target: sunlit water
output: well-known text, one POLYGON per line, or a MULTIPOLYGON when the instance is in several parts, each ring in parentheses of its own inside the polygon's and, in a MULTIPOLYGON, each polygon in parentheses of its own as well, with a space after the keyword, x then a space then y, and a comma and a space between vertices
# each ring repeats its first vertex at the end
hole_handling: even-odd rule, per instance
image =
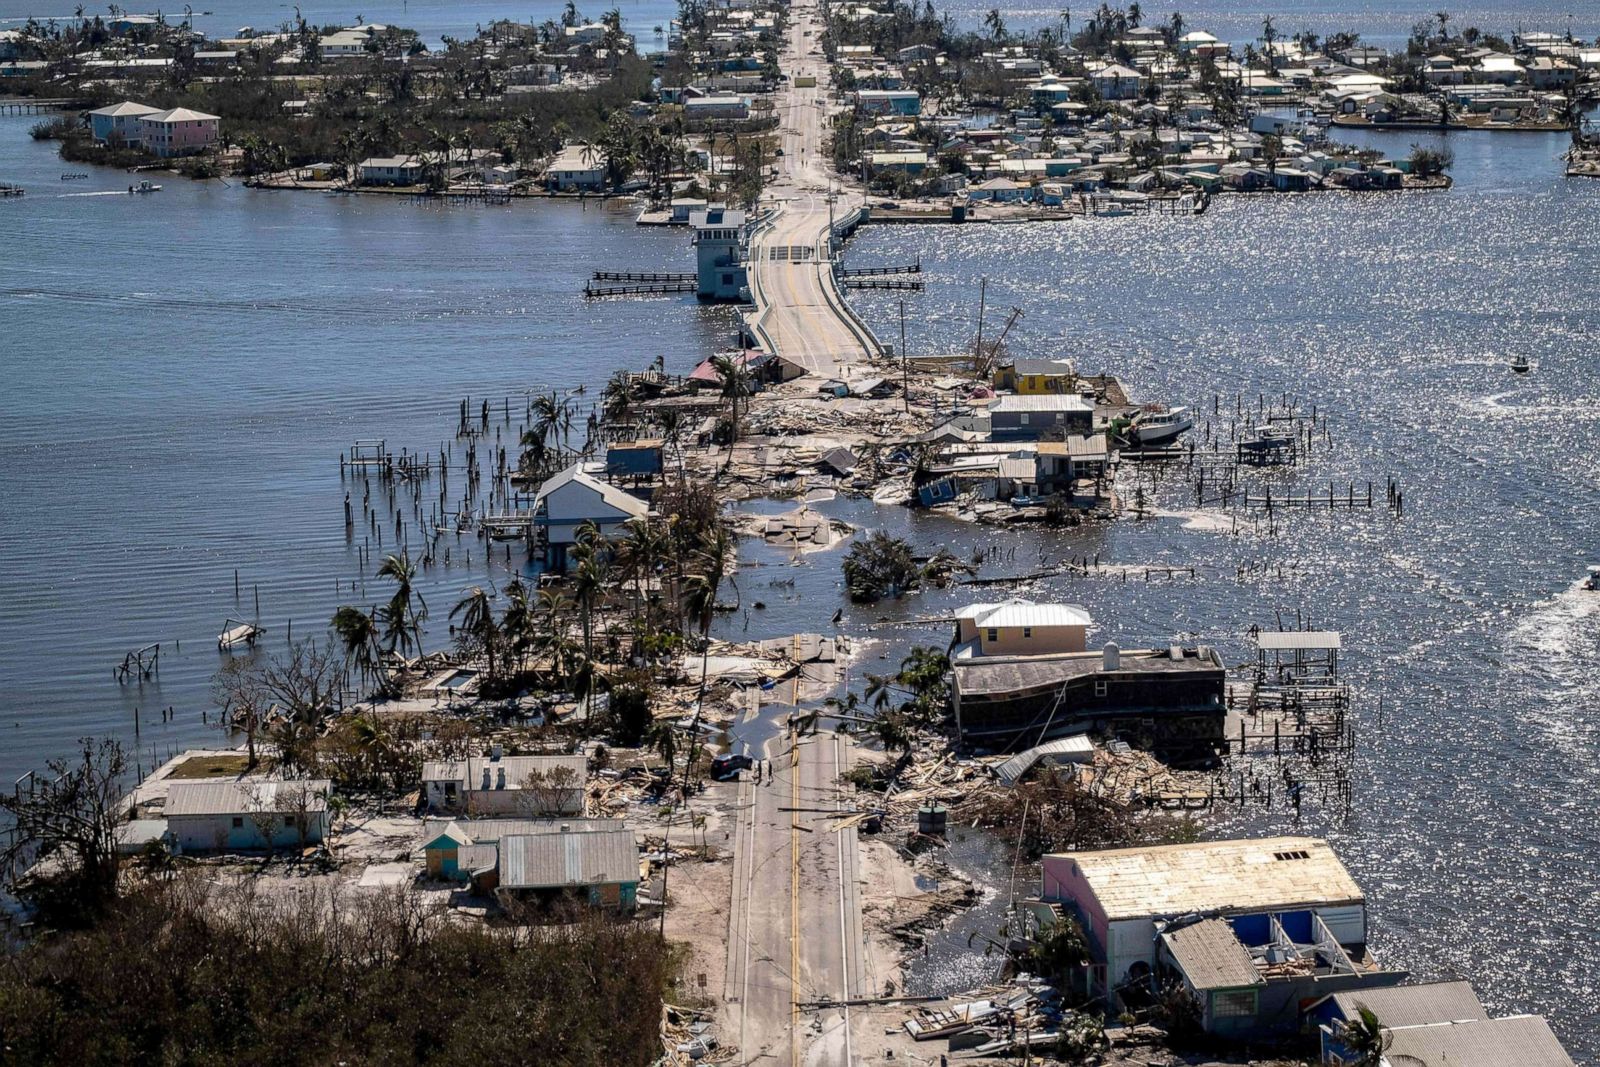
MULTIPOLYGON (((879 525, 961 553, 1003 544, 1002 574, 1085 554, 1118 564, 1196 566, 1195 580, 1050 579, 1032 594, 1083 602, 1096 616, 1096 639, 1157 643, 1197 636, 1242 662, 1246 627, 1301 613, 1346 635, 1345 667, 1363 694, 1359 785, 1347 823, 1308 816, 1305 829, 1330 835, 1372 897, 1375 952, 1421 977, 1468 976, 1495 1012, 1544 1011, 1580 1060, 1600 1055, 1599 947, 1580 933, 1599 896, 1594 665, 1600 655, 1600 606, 1575 587, 1584 565, 1600 555, 1600 402, 1595 345, 1600 326, 1600 184, 1559 177, 1560 137, 1452 135, 1458 187, 1436 194, 1221 199, 1198 220, 1126 219, 1004 227, 867 228, 849 249, 853 263, 923 260, 930 289, 907 298, 911 352, 952 351, 973 335, 979 279, 987 276, 990 322, 1020 306, 1013 351, 1071 357, 1122 376, 1139 395, 1210 407, 1213 397, 1292 394, 1330 414, 1334 447, 1303 472, 1257 476, 1283 490, 1396 476, 1406 490, 1406 516, 1338 511, 1283 516, 1274 537, 1179 517, 1058 531, 1001 532, 843 499, 825 509, 860 526, 879 525), (1285 580, 1235 577, 1244 564, 1284 568, 1285 580), (1536 371, 1516 379, 1504 364, 1525 352, 1536 371), (1381 734, 1372 711, 1380 693, 1387 709, 1381 734)), ((145 752, 214 738, 200 723, 222 617, 251 609, 258 584, 269 650, 321 628, 337 603, 378 600, 344 535, 337 455, 358 437, 430 449, 449 437, 459 399, 590 384, 660 354, 679 372, 730 336, 732 314, 679 299, 588 305, 576 294, 594 266, 686 269, 684 234, 635 228, 627 212, 546 203, 491 209, 271 193, 169 179, 158 196, 80 195, 126 188, 120 172, 64 184, 52 149, 26 140, 27 119, 0 119, 0 178, 29 185, 26 199, 0 203, 0 355, 7 377, 0 399, 0 781, 38 765, 82 734, 129 733, 139 707, 145 752), (118 687, 109 670, 130 647, 163 641, 159 681, 118 687)), ((728 637, 826 629, 842 597, 835 552, 804 559, 751 546, 741 612, 718 622, 728 637)), ((869 627, 943 613, 972 595, 949 589, 886 606, 847 609, 842 627, 865 640, 859 672, 887 669, 910 641, 946 639, 942 628, 869 627)), ((438 646, 450 602, 485 574, 482 546, 470 540, 423 578, 438 646)), ((877 293, 858 304, 885 339, 898 339, 897 300, 877 293)), ((1395 154, 1430 134, 1376 141, 1395 154)), ((1223 829, 1286 828, 1255 816, 1223 829)), ((1172 485, 1161 504, 1183 510, 1188 494, 1172 485)))
MULTIPOLYGON (((1600 1055, 1600 999, 1590 979, 1600 952, 1571 928, 1600 898, 1600 803, 1591 787, 1600 759, 1594 672, 1600 657, 1600 595, 1578 590, 1585 564, 1600 560, 1600 317, 1600 184, 1560 177, 1561 136, 1450 136, 1458 183, 1449 193, 1221 199, 1199 220, 1109 219, 1000 228, 870 227, 850 247, 852 263, 923 261, 929 290, 907 299, 909 352, 951 351, 968 344, 976 328, 978 279, 986 277, 990 330, 1013 305, 1025 313, 1010 338, 1018 354, 1069 357, 1122 376, 1138 396, 1231 410, 1235 395, 1293 396, 1331 414, 1333 446, 1302 472, 1256 475, 1250 484, 1287 492, 1322 487, 1399 478, 1406 513, 1326 511, 1281 516, 1278 535, 1232 534, 1176 518, 1025 537, 1018 557, 1095 555, 1120 563, 1197 566, 1195 581, 1048 580, 1034 591, 1088 605, 1104 637, 1161 643, 1178 634, 1217 642, 1231 663, 1249 654, 1242 630, 1299 613, 1346 636, 1343 665, 1364 696, 1354 816, 1346 824, 1308 817, 1306 828, 1329 834, 1373 899, 1374 948, 1382 960, 1425 977, 1467 976, 1493 1010, 1546 1012, 1580 1061, 1600 1055), (1284 580, 1237 579, 1244 565, 1284 569, 1284 580), (1505 365, 1521 352, 1536 368, 1519 379, 1505 365), (1381 733, 1373 710, 1380 695, 1387 711, 1381 733)), ((898 339, 898 300, 865 293, 857 304, 885 339, 898 339)), ((938 536, 959 551, 1012 535, 975 531, 938 536)), ((1424 137, 1384 135, 1371 143, 1396 155, 1424 137)), ((1192 508, 1192 490, 1171 486, 1164 504, 1192 508)), ((1286 826, 1255 817, 1235 820, 1239 829, 1286 826)))

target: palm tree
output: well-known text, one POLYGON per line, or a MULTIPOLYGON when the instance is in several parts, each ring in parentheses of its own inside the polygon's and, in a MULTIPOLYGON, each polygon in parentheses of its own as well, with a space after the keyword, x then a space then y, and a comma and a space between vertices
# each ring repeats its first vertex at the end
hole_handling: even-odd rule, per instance
POLYGON ((1384 1053, 1391 1045, 1392 1035, 1382 1025, 1375 1013, 1364 1004, 1357 1002, 1357 1017, 1340 1023, 1337 1030, 1338 1042, 1359 1058, 1353 1062, 1361 1067, 1378 1067, 1382 1062, 1384 1053))
POLYGON ((691 735, 689 766, 693 766, 696 746, 700 736, 699 728, 707 685, 709 654, 709 631, 714 614, 717 595, 723 581, 732 581, 729 571, 733 563, 734 545, 726 528, 720 522, 704 533, 694 559, 695 571, 687 576, 686 597, 692 613, 696 616, 702 640, 702 671, 691 735))
POLYGON ((376 573, 378 577, 392 580, 395 584, 395 590, 386 608, 380 609, 378 616, 383 625, 385 642, 389 651, 421 651, 421 624, 427 619, 427 606, 422 596, 413 589, 417 571, 416 566, 407 553, 400 555, 388 555, 376 573))
POLYGON ((379 628, 374 614, 362 611, 358 608, 346 605, 336 611, 331 621, 332 628, 341 641, 347 658, 359 671, 363 681, 376 677, 381 689, 384 685, 379 628))
POLYGON ((515 578, 506 586, 505 593, 507 603, 499 625, 506 642, 508 663, 512 665, 513 674, 522 671, 524 656, 533 643, 536 630, 536 614, 529 596, 529 587, 519 578, 515 578))
POLYGON ((491 597, 481 586, 475 586, 467 590, 450 611, 450 618, 462 617, 461 633, 482 648, 487 661, 487 680, 492 687, 497 677, 496 665, 501 653, 501 632, 495 617, 491 597))
POLYGON ((749 376, 741 360, 725 355, 713 356, 713 368, 719 377, 721 397, 730 403, 730 443, 737 441, 740 416, 740 399, 750 396, 749 376))

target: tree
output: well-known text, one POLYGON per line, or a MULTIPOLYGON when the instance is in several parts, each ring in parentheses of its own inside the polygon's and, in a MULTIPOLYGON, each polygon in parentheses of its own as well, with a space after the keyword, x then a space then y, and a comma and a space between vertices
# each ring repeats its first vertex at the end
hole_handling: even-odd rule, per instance
POLYGON ((526 814, 535 817, 550 817, 573 814, 575 808, 580 815, 583 809, 582 799, 586 786, 585 778, 569 767, 556 766, 547 771, 533 771, 523 780, 519 800, 526 814))
POLYGON ((47 777, 0 796, 0 811, 13 826, 0 855, 0 863, 8 873, 36 860, 50 859, 59 864, 60 876, 34 880, 32 887, 55 900, 52 888, 60 891, 59 901, 78 916, 95 915, 116 897, 118 877, 117 831, 126 818, 121 802, 127 768, 126 754, 119 741, 82 738, 76 758, 50 760, 47 777))
POLYGON ((741 400, 751 394, 748 372, 741 360, 725 355, 713 356, 712 365, 718 377, 721 396, 730 404, 729 425, 729 443, 737 441, 741 412, 741 400))
POLYGON ((379 612, 379 620, 382 624, 384 640, 388 651, 405 653, 412 650, 421 652, 421 626, 427 615, 427 608, 424 598, 413 589, 418 569, 408 554, 388 555, 376 572, 377 577, 394 581, 395 589, 386 610, 379 612))
POLYGON ((257 738, 274 703, 265 686, 260 669, 250 659, 230 657, 213 677, 212 693, 223 714, 223 724, 245 731, 247 746, 247 769, 253 769, 258 765, 257 738))
POLYGON ((495 617, 493 601, 481 586, 473 586, 463 594, 450 612, 451 620, 460 615, 462 620, 457 637, 467 648, 481 651, 487 663, 486 682, 492 688, 498 679, 497 665, 503 654, 501 629, 495 617))
POLYGON ((356 667, 364 681, 375 677, 381 689, 384 685, 381 636, 375 614, 349 605, 338 608, 331 621, 331 627, 343 646, 347 660, 356 667))
POLYGON ((1432 178, 1441 176, 1454 160, 1448 151, 1419 146, 1414 146, 1410 158, 1410 167, 1412 175, 1419 178, 1432 178))
POLYGON ((920 587, 922 573, 913 556, 910 543, 879 530, 853 544, 842 565, 848 591, 853 600, 874 601, 887 597, 897 598, 920 587))
POLYGON ((998 8, 993 8, 984 16, 984 24, 995 42, 1005 42, 1007 35, 1007 28, 1003 16, 998 8))
POLYGON ((1357 1014, 1355 1018, 1341 1022, 1337 1028, 1337 1041, 1358 1058, 1354 1062, 1359 1067, 1379 1067, 1383 1060, 1383 1055, 1392 1042, 1392 1034, 1383 1027, 1376 1014, 1363 1003, 1357 1002, 1357 1014))

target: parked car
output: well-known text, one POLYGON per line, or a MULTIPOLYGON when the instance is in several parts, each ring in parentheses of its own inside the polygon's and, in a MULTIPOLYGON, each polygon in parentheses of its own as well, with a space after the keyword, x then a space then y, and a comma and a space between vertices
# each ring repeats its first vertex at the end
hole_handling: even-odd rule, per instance
POLYGON ((714 780, 723 781, 735 779, 741 771, 753 768, 754 762, 751 757, 744 755, 737 755, 729 753, 716 756, 713 760, 711 766, 711 773, 714 780))

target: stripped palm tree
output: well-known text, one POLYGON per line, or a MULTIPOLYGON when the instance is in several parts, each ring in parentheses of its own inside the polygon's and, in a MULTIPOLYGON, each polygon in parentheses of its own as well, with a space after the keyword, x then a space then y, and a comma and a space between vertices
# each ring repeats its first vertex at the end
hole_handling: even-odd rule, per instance
POLYGON ((713 356, 712 364, 720 383, 720 395, 730 403, 730 443, 737 442, 740 416, 740 401, 751 394, 748 372, 741 361, 726 355, 713 356))
POLYGON ((340 640, 349 662, 356 667, 363 681, 376 680, 381 690, 386 684, 382 660, 381 636, 375 613, 364 612, 358 608, 346 604, 336 611, 331 621, 331 627, 340 640))
POLYGON ((492 688, 498 676, 497 662, 501 657, 501 630, 495 617, 492 599, 481 586, 474 586, 467 590, 450 611, 450 618, 462 617, 460 632, 473 644, 482 650, 487 662, 487 680, 492 688))

